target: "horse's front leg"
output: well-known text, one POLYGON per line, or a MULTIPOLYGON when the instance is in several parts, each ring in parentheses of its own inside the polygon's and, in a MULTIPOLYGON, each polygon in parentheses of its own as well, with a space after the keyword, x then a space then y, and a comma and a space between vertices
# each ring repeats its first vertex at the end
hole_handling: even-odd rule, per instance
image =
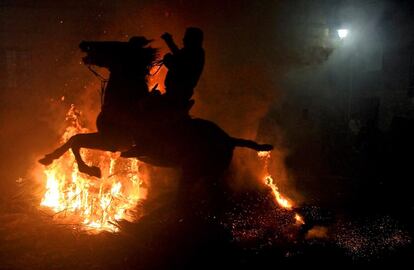
POLYGON ((88 166, 83 160, 80 154, 80 148, 85 148, 102 150, 107 151, 116 149, 111 140, 99 133, 88 133, 84 134, 77 134, 73 136, 64 144, 49 154, 45 155, 39 162, 44 165, 49 165, 56 159, 60 157, 67 151, 71 149, 75 157, 78 167, 79 171, 87 174, 92 176, 101 177, 101 172, 99 168, 95 166, 88 166))
POLYGON ((74 135, 65 143, 61 146, 56 149, 52 152, 48 154, 47 154, 42 158, 38 162, 46 166, 51 164, 54 160, 59 158, 71 148, 74 140, 77 135, 74 135))
POLYGON ((101 171, 99 167, 93 166, 88 166, 84 161, 81 156, 80 151, 81 148, 95 149, 107 151, 115 150, 116 146, 111 143, 111 140, 100 133, 90 133, 86 134, 78 134, 74 136, 71 145, 71 149, 75 157, 78 167, 79 171, 86 174, 100 178, 101 176, 101 171))

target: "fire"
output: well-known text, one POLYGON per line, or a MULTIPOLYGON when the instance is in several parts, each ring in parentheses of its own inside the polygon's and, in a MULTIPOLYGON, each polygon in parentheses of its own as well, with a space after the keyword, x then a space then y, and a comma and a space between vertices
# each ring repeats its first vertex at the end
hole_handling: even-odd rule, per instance
MULTIPOLYGON (((85 158, 101 168, 103 177, 99 179, 93 178, 79 172, 73 154, 69 151, 63 156, 44 169, 46 186, 44 195, 40 203, 42 207, 47 207, 55 213, 54 217, 61 223, 72 224, 79 224, 81 228, 93 233, 99 232, 104 230, 113 232, 117 231, 116 221, 123 219, 133 221, 140 217, 136 210, 138 203, 145 199, 147 190, 144 185, 144 176, 141 169, 142 164, 138 160, 132 159, 119 159, 119 155, 109 152, 95 151, 83 149, 82 154, 85 158)), ((86 128, 82 127, 80 120, 80 112, 72 105, 65 118, 69 123, 61 139, 62 144, 75 134, 89 132, 86 128)))
POLYGON ((295 216, 296 224, 301 225, 305 224, 303 217, 296 213, 295 212, 295 216))
MULTIPOLYGON (((293 203, 290 199, 286 197, 281 194, 277 185, 272 176, 270 175, 268 167, 270 156, 271 158, 271 152, 269 151, 261 151, 257 153, 259 154, 258 155, 263 161, 264 159, 264 166, 265 176, 263 177, 263 181, 267 186, 271 188, 274 197, 277 204, 281 207, 288 210, 292 210, 294 205, 293 204, 293 203)), ((296 224, 301 225, 305 224, 305 223, 302 216, 301 216, 297 213, 295 213, 295 218, 296 224)))
MULTIPOLYGON (((40 205, 49 209, 55 213, 54 217, 59 223, 79 225, 81 229, 94 233, 104 231, 117 232, 116 222, 123 219, 130 221, 136 221, 140 216, 136 209, 139 203, 146 198, 147 190, 145 186, 145 176, 141 169, 142 163, 135 159, 120 159, 118 154, 82 149, 82 155, 91 163, 101 168, 103 177, 99 180, 79 172, 73 155, 70 151, 44 169, 45 185, 45 191, 40 205)), ((268 169, 268 165, 271 154, 270 152, 259 152, 258 156, 264 160, 264 167, 265 173, 263 182, 270 187, 277 203, 281 207, 288 210, 293 210, 294 204, 290 199, 282 195, 268 169)), ((61 139, 61 143, 65 142, 72 136, 79 133, 85 133, 89 130, 83 127, 80 120, 81 113, 72 105, 66 116, 66 121, 69 122, 61 139)), ((295 213, 296 225, 304 224, 304 220, 299 214, 295 213)))
POLYGON ((291 210, 293 206, 292 207, 292 203, 279 192, 278 188, 274 182, 272 177, 271 175, 267 175, 266 177, 265 175, 265 184, 269 186, 271 188, 277 202, 280 206, 286 209, 291 210))
POLYGON ((271 152, 269 151, 260 151, 262 152, 258 152, 258 156, 262 159, 264 160, 264 165, 265 175, 263 179, 265 184, 271 188, 273 194, 275 199, 279 206, 286 209, 290 210, 293 208, 293 204, 291 200, 285 197, 280 193, 278 188, 272 176, 269 174, 268 165, 271 154, 271 152))

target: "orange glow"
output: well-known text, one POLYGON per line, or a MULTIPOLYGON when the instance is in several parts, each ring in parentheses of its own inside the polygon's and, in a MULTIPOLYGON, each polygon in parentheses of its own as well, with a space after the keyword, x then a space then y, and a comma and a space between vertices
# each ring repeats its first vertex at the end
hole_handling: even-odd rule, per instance
POLYGON ((150 91, 156 86, 157 90, 159 90, 163 95, 165 92, 164 80, 166 75, 166 71, 165 67, 155 65, 157 66, 153 66, 150 71, 151 76, 148 76, 148 83, 150 91))
MULTIPOLYGON (((81 229, 96 233, 104 230, 114 232, 118 230, 115 223, 122 219, 133 221, 138 219, 140 214, 136 212, 137 204, 145 198, 147 190, 144 186, 144 176, 140 169, 141 163, 135 159, 120 159, 118 155, 113 153, 83 149, 82 156, 88 161, 101 168, 103 177, 99 179, 88 176, 79 172, 73 154, 69 151, 59 159, 55 161, 44 169, 45 183, 46 183, 45 192, 41 201, 41 206, 46 207, 55 213, 54 217, 59 223, 68 224, 80 224, 81 229)), ((61 143, 65 142, 75 134, 88 132, 80 123, 80 112, 72 105, 65 118, 69 123, 61 139, 61 143)))

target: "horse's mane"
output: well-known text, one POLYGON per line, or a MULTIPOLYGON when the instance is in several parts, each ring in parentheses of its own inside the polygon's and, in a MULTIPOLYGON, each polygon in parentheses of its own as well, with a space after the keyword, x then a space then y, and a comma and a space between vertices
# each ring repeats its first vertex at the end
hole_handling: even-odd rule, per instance
POLYGON ((151 47, 145 47, 147 48, 143 48, 145 53, 144 60, 145 58, 147 69, 147 74, 145 75, 150 75, 150 72, 151 68, 159 64, 159 49, 151 47))
POLYGON ((136 76, 142 76, 146 77, 146 76, 150 75, 151 69, 155 66, 159 65, 159 50, 155 48, 151 47, 137 47, 133 46, 126 51, 121 53, 121 59, 124 59, 124 66, 129 67, 129 70, 134 72, 136 76))

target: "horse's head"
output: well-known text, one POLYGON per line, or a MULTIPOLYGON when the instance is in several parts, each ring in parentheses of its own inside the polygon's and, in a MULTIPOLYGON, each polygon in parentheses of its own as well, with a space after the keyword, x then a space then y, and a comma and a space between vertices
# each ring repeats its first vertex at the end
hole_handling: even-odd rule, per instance
POLYGON ((79 46, 81 50, 87 54, 83 59, 83 62, 88 65, 94 65, 107 68, 110 70, 120 67, 130 69, 147 73, 149 68, 155 60, 157 55, 157 50, 147 46, 151 41, 146 39, 145 37, 132 37, 128 42, 110 41, 82 41, 79 46))

